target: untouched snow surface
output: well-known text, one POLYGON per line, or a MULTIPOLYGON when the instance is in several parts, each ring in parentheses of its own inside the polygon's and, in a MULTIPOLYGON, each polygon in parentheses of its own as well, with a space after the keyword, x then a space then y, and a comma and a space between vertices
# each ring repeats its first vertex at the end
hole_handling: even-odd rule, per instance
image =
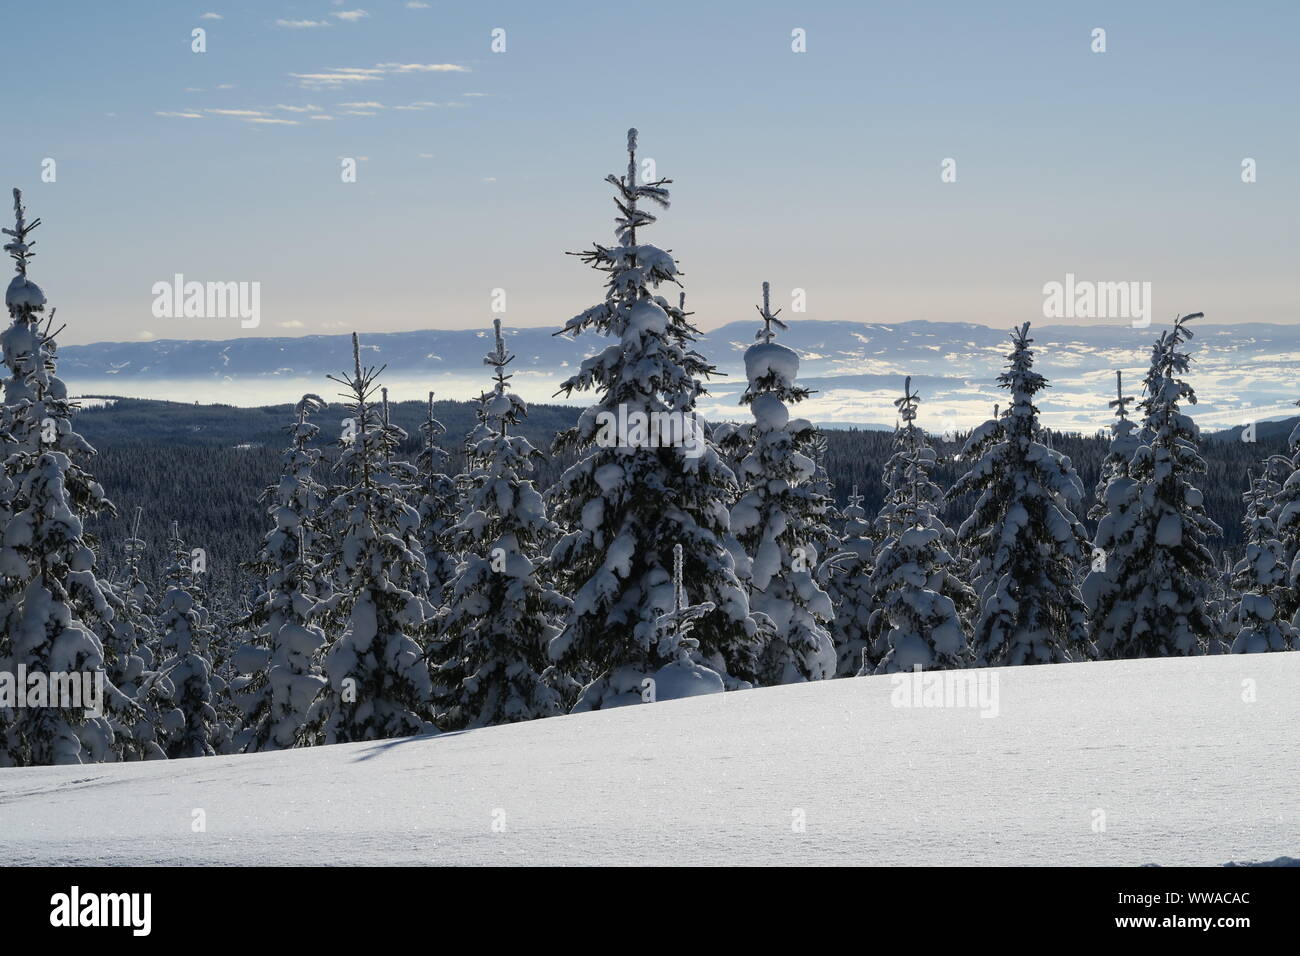
POLYGON ((0 848, 7 863, 489 864, 530 863, 1069 864, 1218 864, 1300 856, 1300 814, 1294 792, 1300 756, 1300 653, 1005 668, 971 673, 998 677, 998 717, 982 717, 979 709, 902 708, 891 705, 892 677, 868 677, 709 696, 454 734, 267 754, 137 764, 0 770, 0 848), (206 816, 206 832, 193 832, 196 809, 206 816))

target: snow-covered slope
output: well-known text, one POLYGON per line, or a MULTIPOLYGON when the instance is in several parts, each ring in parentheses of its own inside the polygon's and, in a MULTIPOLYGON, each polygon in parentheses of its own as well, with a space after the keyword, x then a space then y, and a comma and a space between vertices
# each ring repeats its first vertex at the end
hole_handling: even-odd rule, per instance
POLYGON ((871 677, 712 696, 449 735, 280 753, 130 765, 0 770, 0 851, 7 863, 538 863, 1209 864, 1300 856, 1300 820, 1294 795, 1300 756, 1300 653, 1011 668, 980 673, 998 676, 998 717, 983 717, 978 709, 909 709, 891 706, 891 678, 871 677), (205 811, 206 832, 193 832, 195 810, 205 811))

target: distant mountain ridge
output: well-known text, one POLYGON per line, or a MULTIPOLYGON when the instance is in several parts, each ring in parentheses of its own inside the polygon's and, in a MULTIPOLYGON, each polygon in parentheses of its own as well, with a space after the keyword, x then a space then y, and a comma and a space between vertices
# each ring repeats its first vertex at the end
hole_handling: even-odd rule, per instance
MULTIPOLYGON (((817 391, 803 414, 818 421, 892 424, 893 401, 904 375, 912 376, 924 399, 923 410, 934 430, 984 420, 1004 395, 995 382, 1004 365, 1010 330, 967 323, 916 321, 893 324, 792 318, 780 340, 801 355, 800 380, 817 391)), ((60 372, 78 391, 270 405, 288 400, 303 391, 329 389, 324 376, 347 368, 351 362, 350 334, 319 334, 293 337, 101 343, 60 348, 60 372)), ((1195 328, 1191 380, 1201 400, 1195 416, 1216 430, 1254 419, 1288 417, 1300 392, 1300 325, 1204 323, 1195 328)), ((1091 431, 1107 425, 1116 369, 1125 371, 1125 394, 1137 394, 1161 323, 1148 327, 1043 325, 1033 329, 1037 367, 1053 384, 1042 403, 1045 421, 1056 427, 1091 431)), ((481 360, 490 346, 488 329, 361 333, 365 363, 389 366, 385 376, 406 398, 432 387, 443 397, 465 399, 487 384, 481 360)), ((552 400, 556 386, 605 341, 588 335, 573 341, 548 328, 506 328, 508 347, 516 354, 514 387, 530 401, 552 400)), ((697 348, 724 374, 712 382, 705 414, 734 416, 743 381, 743 350, 754 340, 755 322, 733 322, 701 335, 697 348)))
MULTIPOLYGON (((237 375, 324 374, 338 370, 350 358, 350 333, 273 337, 247 337, 222 340, 171 339, 131 342, 105 342, 60 347, 60 364, 66 374, 128 378, 146 375, 176 378, 237 375)), ((1008 330, 976 324, 916 321, 891 324, 794 318, 779 339, 804 355, 803 375, 845 374, 844 364, 860 358, 914 365, 911 374, 950 375, 953 368, 945 353, 960 359, 992 349, 999 358, 1006 351, 1008 330)), ((394 371, 429 370, 431 362, 444 371, 478 371, 490 344, 487 329, 361 332, 362 350, 394 371)), ((1042 325, 1032 333, 1044 362, 1053 347, 1080 346, 1096 349, 1148 349, 1162 327, 1157 323, 1137 330, 1127 325, 1091 326, 1042 325)), ((554 370, 560 363, 576 364, 598 339, 587 337, 569 340, 548 327, 506 328, 509 347, 517 353, 516 368, 554 370)), ((1300 350, 1300 325, 1265 324, 1217 325, 1199 324, 1194 345, 1229 340, 1238 348, 1300 350)), ((698 349, 725 370, 740 370, 742 350, 753 341, 756 323, 735 321, 701 335, 698 349)))

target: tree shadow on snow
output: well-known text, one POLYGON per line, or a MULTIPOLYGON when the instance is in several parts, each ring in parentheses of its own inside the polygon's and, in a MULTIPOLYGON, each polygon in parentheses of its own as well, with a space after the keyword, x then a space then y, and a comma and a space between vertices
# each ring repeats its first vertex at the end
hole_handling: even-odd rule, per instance
POLYGON ((353 760, 354 763, 371 759, 391 749, 401 745, 417 742, 444 739, 461 735, 467 731, 461 730, 438 733, 434 733, 391 739, 378 743, 353 760))

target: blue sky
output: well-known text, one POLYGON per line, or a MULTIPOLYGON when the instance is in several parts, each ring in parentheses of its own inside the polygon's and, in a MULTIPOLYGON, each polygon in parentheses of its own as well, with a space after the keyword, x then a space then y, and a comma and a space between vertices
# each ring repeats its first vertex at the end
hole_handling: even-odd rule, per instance
POLYGON ((705 328, 752 317, 760 281, 807 290, 808 318, 891 322, 924 319, 1004 325, 1041 318, 1043 284, 1065 277, 1152 282, 1156 319, 1202 309, 1212 322, 1300 321, 1297 114, 1297 3, 682 3, 407 3, 403 0, 5 3, 5 37, 25 63, 11 68, 5 90, 4 184, 24 187, 31 213, 44 219, 32 273, 68 323, 64 342, 473 327, 490 323, 490 291, 507 290, 507 325, 556 326, 601 297, 600 277, 563 252, 611 239, 613 205, 603 175, 622 169, 624 130, 634 124, 660 175, 673 178, 673 205, 646 238, 675 251, 684 270, 689 304, 705 328), (193 280, 261 282, 262 325, 250 334, 233 319, 154 319, 151 285, 178 272, 193 280), (341 183, 341 157, 359 159, 358 182, 341 183), (190 52, 193 28, 207 30, 207 53, 190 52), (1244 157, 1257 160, 1258 182, 1240 182, 1244 157), (940 183, 940 162, 957 160, 957 182, 940 183), (793 28, 807 30, 807 53, 790 51, 793 28), (1106 29, 1107 52, 1089 50, 1095 27, 1106 29), (506 52, 490 52, 492 29, 506 30, 506 52), (56 182, 40 181, 44 158, 57 161, 56 182))

